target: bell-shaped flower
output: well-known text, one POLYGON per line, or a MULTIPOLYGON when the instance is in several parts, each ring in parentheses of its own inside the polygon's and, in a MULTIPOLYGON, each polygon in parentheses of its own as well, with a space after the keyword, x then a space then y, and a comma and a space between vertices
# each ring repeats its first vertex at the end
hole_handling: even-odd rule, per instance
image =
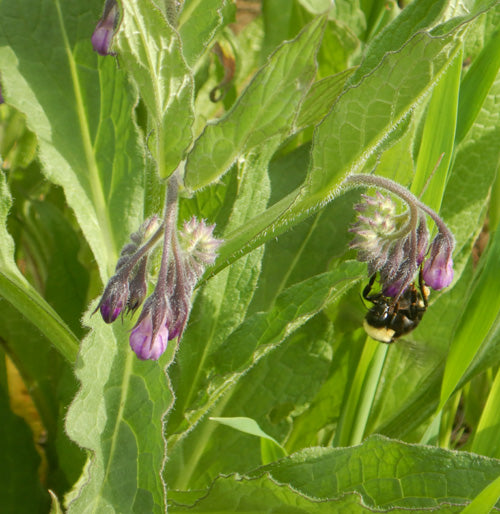
POLYGON ((129 341, 132 349, 141 360, 158 360, 165 350, 169 339, 169 335, 167 326, 167 322, 170 316, 170 309, 166 299, 155 292, 148 299, 145 304, 140 316, 130 335, 129 341))
POLYGON ((451 284, 454 275, 453 266, 452 254, 454 242, 440 232, 435 237, 431 245, 430 251, 430 255, 424 263, 423 272, 423 279, 426 284, 433 289, 438 290, 445 288, 451 284))

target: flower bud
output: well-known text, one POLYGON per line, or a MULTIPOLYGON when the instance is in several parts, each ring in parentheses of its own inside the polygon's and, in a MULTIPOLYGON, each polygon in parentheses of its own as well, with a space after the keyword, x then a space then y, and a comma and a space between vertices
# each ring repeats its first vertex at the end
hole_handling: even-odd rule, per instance
POLYGON ((180 233, 183 249, 185 253, 190 259, 191 266, 196 270, 199 277, 206 267, 214 263, 217 254, 217 250, 223 240, 217 239, 213 236, 213 231, 216 225, 207 225, 204 220, 198 221, 196 217, 192 217, 189 221, 184 223, 184 230, 180 233))
POLYGON ((94 49, 100 56, 114 55, 110 50, 110 48, 114 32, 118 22, 119 15, 116 0, 107 0, 102 18, 99 21, 92 35, 91 40, 94 49))
POLYGON ((453 265, 452 254, 454 242, 440 232, 435 237, 431 244, 430 255, 425 262, 423 270, 423 279, 426 284, 433 289, 438 290, 442 289, 450 285, 453 279, 453 265))
POLYGON ((129 291, 128 282, 126 277, 121 276, 121 274, 117 272, 108 282, 104 291, 101 299, 95 311, 100 310, 103 320, 107 323, 112 323, 122 311, 127 302, 129 291))
POLYGON ((142 304, 147 294, 147 271, 148 257, 146 256, 141 259, 133 276, 129 283, 129 295, 127 303, 128 312, 133 312, 142 304))

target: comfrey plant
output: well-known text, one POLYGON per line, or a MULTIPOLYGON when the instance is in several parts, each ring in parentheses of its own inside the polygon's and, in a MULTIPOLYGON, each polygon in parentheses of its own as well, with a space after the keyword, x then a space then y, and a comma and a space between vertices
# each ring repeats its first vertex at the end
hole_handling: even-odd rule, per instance
POLYGON ((453 279, 453 264, 452 255, 455 243, 454 237, 446 225, 436 212, 424 204, 405 188, 395 182, 385 178, 373 175, 358 174, 347 177, 345 184, 361 186, 373 186, 391 193, 404 202, 408 208, 404 213, 398 215, 396 205, 390 196, 385 196, 378 190, 374 197, 362 195, 363 201, 354 207, 358 212, 357 222, 349 230, 356 235, 349 246, 358 250, 358 261, 367 262, 369 276, 379 272, 383 295, 398 300, 412 282, 418 269, 422 266, 422 278, 425 284, 435 290, 440 290, 450 285, 453 279), (430 245, 426 214, 435 222, 438 232, 430 245))
POLYGON ((213 264, 217 249, 222 241, 213 237, 214 226, 193 218, 184 224, 184 229, 177 234, 178 186, 177 178, 175 174, 170 180, 168 186, 163 224, 156 215, 145 221, 138 231, 130 236, 131 242, 123 247, 113 276, 109 279, 97 308, 106 323, 112 323, 126 310, 133 313, 145 300, 147 292, 148 258, 158 242, 163 239, 162 257, 154 291, 146 300, 141 313, 130 335, 130 346, 140 359, 145 360, 149 359, 156 360, 163 354, 169 340, 181 338, 191 309, 191 299, 195 285, 208 265, 213 264))

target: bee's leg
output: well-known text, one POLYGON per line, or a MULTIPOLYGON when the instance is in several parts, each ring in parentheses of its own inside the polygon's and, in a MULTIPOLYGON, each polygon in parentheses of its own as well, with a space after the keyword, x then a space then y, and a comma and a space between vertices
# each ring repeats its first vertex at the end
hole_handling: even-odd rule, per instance
POLYGON ((374 273, 371 277, 368 284, 367 285, 363 290, 362 294, 364 299, 370 301, 371 301, 378 295, 374 295, 370 296, 370 292, 373 286, 376 277, 376 273, 374 273))

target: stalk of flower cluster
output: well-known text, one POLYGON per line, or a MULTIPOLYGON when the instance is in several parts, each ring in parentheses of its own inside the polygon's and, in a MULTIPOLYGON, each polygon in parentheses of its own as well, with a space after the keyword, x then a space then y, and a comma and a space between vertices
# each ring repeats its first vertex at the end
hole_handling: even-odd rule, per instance
POLYGON ((163 250, 158 280, 158 287, 162 288, 162 291, 165 292, 169 267, 169 260, 170 250, 174 233, 176 227, 178 210, 178 180, 175 173, 170 179, 168 185, 166 197, 166 202, 164 222, 163 224, 164 230, 163 250))
POLYGON ((162 355, 166 348, 169 338, 169 325, 171 321, 172 313, 167 283, 170 265, 170 254, 171 242, 176 228, 178 204, 178 185, 177 178, 174 174, 170 180, 167 187, 165 211, 163 226, 163 250, 157 284, 152 294, 146 301, 138 320, 131 332, 129 340, 131 348, 141 360, 151 359, 156 361, 162 355))

